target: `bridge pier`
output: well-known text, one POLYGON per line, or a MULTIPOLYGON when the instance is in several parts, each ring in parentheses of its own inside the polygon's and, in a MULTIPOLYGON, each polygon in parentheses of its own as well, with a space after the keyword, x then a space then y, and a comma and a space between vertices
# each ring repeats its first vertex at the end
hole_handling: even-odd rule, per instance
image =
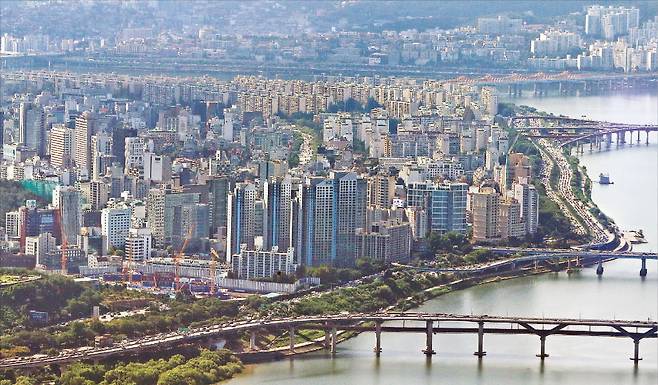
POLYGON ((380 321, 375 321, 375 331, 376 341, 374 349, 373 349, 377 357, 379 357, 382 351, 381 344, 381 328, 382 322, 380 321))
POLYGON ((325 350, 329 350, 330 348, 330 334, 326 321, 325 323, 325 327, 324 331, 325 333, 324 344, 324 348, 325 350))
POLYGON ((634 344, 634 352, 633 357, 630 358, 634 363, 636 365, 643 359, 639 357, 639 349, 640 339, 637 339, 637 338, 633 340, 634 344))
POLYGON ((649 135, 650 131, 648 129, 646 132, 645 130, 646 136, 646 143, 644 143, 648 145, 649 143, 649 135))
POLYGON ((486 353, 483 349, 484 324, 484 323, 485 322, 482 321, 478 322, 478 350, 473 354, 481 358, 486 355, 486 353))
POLYGON ((251 351, 255 351, 256 349, 256 339, 257 335, 255 330, 254 332, 253 329, 250 334, 249 348, 251 351))
POLYGON ((641 277, 645 277, 647 276, 646 259, 647 258, 642 258, 641 261, 641 266, 640 275, 641 277))
POLYGON ((538 357, 542 360, 543 360, 548 357, 549 357, 549 355, 545 353, 545 349, 546 335, 540 335, 540 353, 536 355, 538 357))
POLYGON ((599 260, 596 271, 596 273, 598 276, 602 276, 603 274, 604 269, 603 267, 602 260, 599 260))
POLYGON ((331 345, 330 350, 332 354, 336 354, 337 335, 337 331, 335 325, 331 330, 331 345))
POLYGON ((294 352, 295 342, 295 330, 294 326, 290 326, 289 329, 289 339, 290 337, 289 344, 289 348, 290 352, 294 352))
POLYGON ((436 354, 436 353, 433 349, 433 321, 426 321, 426 347, 423 351, 424 355, 430 356, 436 354))

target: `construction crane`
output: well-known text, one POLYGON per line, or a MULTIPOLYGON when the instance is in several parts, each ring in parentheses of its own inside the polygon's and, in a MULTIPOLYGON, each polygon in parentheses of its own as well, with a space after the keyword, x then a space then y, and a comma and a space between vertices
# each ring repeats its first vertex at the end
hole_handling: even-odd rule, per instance
POLYGON ((210 269, 209 268, 210 282, 210 294, 213 298, 214 297, 216 293, 216 272, 217 264, 219 257, 218 253, 215 249, 211 248, 210 250, 211 254, 210 269))
POLYGON ((174 259, 175 265, 175 289, 177 292, 181 290, 180 281, 180 263, 183 256, 185 250, 192 236, 194 229, 194 224, 189 229, 186 237, 179 252, 175 255, 174 259))
POLYGON ((127 285, 129 288, 132 284, 132 269, 131 271, 132 265, 132 254, 131 252, 128 256, 127 266, 125 263, 123 266, 123 270, 124 280, 127 281, 127 285))

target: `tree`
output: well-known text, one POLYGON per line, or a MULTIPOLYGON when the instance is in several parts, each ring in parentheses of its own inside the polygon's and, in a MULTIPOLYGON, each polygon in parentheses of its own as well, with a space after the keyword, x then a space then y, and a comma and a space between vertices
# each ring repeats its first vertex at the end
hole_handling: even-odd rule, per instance
POLYGON ((390 287, 385 285, 382 285, 377 288, 375 293, 376 297, 377 297, 385 301, 390 304, 395 302, 396 301, 396 297, 390 287))
POLYGON ((379 108, 383 106, 373 98, 371 97, 369 97, 366 104, 365 109, 366 112, 369 112, 376 108, 379 108))
POLYGON ((349 98, 345 101, 344 106, 345 104, 344 110, 347 112, 358 112, 363 110, 363 108, 360 103, 356 100, 352 98, 349 98))
POLYGON ((59 383, 62 385, 93 385, 101 383, 106 368, 102 365, 92 365, 80 363, 74 363, 61 375, 59 383))
POLYGON ((320 278, 321 283, 328 284, 333 284, 337 282, 337 274, 336 270, 332 267, 326 265, 322 265, 312 270, 312 275, 320 278))
POLYGON ((28 377, 22 376, 21 376, 17 378, 16 381, 15 385, 36 385, 36 379, 28 377))

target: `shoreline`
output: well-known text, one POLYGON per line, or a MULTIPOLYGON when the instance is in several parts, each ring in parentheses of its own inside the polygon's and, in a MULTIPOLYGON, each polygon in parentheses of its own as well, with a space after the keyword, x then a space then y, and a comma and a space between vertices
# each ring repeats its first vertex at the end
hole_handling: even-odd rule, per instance
MULTIPOLYGON (((482 276, 465 278, 454 280, 448 283, 428 288, 418 292, 411 296, 403 299, 386 309, 387 311, 396 310, 404 312, 414 309, 427 302, 443 295, 477 286, 520 278, 551 273, 568 272, 569 261, 556 263, 557 270, 546 267, 536 269, 528 267, 501 273, 490 274, 482 276), (414 301, 414 297, 422 294, 422 301, 417 303, 408 301, 414 301)), ((287 359, 293 359, 298 356, 325 350, 320 344, 324 337, 294 345, 295 349, 292 353, 287 346, 271 349, 266 351, 244 352, 235 352, 245 365, 246 368, 263 363, 287 359)), ((343 332, 338 333, 337 345, 358 336, 359 332, 343 332)), ((591 266, 595 263, 587 263, 580 267, 571 270, 577 270, 583 267, 591 266)))

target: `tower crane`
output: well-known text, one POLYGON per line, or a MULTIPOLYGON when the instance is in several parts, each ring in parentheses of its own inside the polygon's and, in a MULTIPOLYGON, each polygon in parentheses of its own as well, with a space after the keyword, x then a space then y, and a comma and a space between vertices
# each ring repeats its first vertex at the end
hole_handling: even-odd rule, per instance
POLYGON ((186 237, 179 252, 175 256, 174 260, 175 264, 175 289, 177 292, 181 290, 180 281, 180 263, 183 256, 185 250, 192 236, 194 229, 194 224, 189 229, 186 237))

